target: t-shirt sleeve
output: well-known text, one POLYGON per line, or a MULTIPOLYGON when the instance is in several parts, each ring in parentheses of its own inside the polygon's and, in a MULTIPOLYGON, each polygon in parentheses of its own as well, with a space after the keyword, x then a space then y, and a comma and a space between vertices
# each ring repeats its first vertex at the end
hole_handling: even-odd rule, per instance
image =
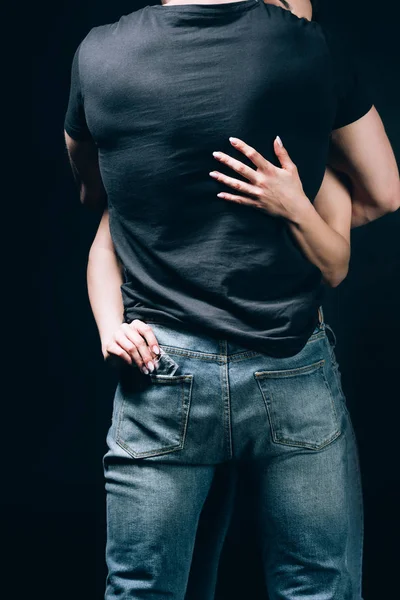
POLYGON ((72 61, 69 98, 64 121, 64 128, 70 137, 76 140, 86 140, 92 138, 87 123, 84 108, 83 96, 82 92, 79 69, 79 56, 81 45, 80 43, 75 53, 72 61))
POLYGON ((342 39, 333 38, 332 33, 328 38, 332 56, 335 79, 336 109, 332 130, 338 129, 356 121, 366 114, 370 110, 373 105, 373 98, 372 91, 351 48, 349 43, 342 39))

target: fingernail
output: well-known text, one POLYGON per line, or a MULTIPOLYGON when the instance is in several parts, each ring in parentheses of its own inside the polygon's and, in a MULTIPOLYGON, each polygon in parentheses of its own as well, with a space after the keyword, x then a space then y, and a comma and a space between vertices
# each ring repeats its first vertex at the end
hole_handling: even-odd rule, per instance
POLYGON ((229 137, 229 141, 234 145, 236 145, 237 144, 239 140, 238 139, 233 137, 229 137))
POLYGON ((221 156, 220 152, 215 151, 215 152, 212 153, 214 157, 219 157, 221 156))
POLYGON ((152 348, 155 354, 160 354, 160 350, 158 346, 154 345, 152 348))
POLYGON ((217 173, 213 171, 208 173, 210 174, 209 175, 213 177, 217 177, 217 173))
POLYGON ((276 139, 279 145, 279 146, 283 147, 283 144, 281 138, 278 136, 276 136, 276 139))
POLYGON ((144 366, 142 368, 142 372, 147 375, 148 373, 149 375, 149 373, 148 369, 144 366))
POLYGON ((146 363, 148 368, 150 371, 150 372, 154 371, 154 365, 152 361, 148 361, 150 362, 146 363))

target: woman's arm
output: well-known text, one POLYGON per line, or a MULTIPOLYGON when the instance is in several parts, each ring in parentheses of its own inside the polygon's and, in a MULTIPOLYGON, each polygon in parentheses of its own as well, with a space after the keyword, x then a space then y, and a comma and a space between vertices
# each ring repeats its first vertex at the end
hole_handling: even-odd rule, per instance
POLYGON ((350 257, 350 235, 352 212, 352 207, 350 194, 347 188, 332 169, 328 167, 325 172, 323 183, 313 205, 309 203, 302 206, 292 219, 287 221, 289 227, 294 237, 309 260, 321 270, 325 282, 332 287, 339 285, 347 276, 350 257))
POLYGON ((222 198, 251 206, 264 211, 272 216, 283 217, 307 258, 321 270, 325 282, 335 288, 347 275, 350 252, 349 238, 350 234, 351 210, 350 196, 347 189, 335 175, 332 170, 327 170, 324 181, 314 207, 306 196, 295 164, 291 160, 278 136, 274 142, 274 150, 283 168, 276 167, 254 149, 238 138, 230 138, 232 145, 250 159, 257 168, 256 170, 222 152, 213 153, 215 158, 227 165, 251 182, 244 182, 215 171, 210 173, 213 178, 247 195, 236 195, 222 192, 216 195, 222 198))
POLYGON ((130 323, 124 323, 124 309, 120 287, 124 280, 123 275, 123 268, 116 254, 109 228, 109 214, 107 208, 103 214, 94 240, 90 249, 87 270, 87 279, 89 300, 100 336, 102 352, 105 359, 116 358, 121 359, 129 364, 135 363, 146 375, 157 367, 157 357, 160 353, 157 340, 150 326, 136 318, 130 323))
POLYGON ((103 355, 107 343, 115 331, 122 323, 124 310, 120 288, 123 281, 123 268, 115 252, 109 229, 109 214, 107 208, 103 213, 97 232, 89 252, 87 271, 87 280, 89 300, 102 344, 103 355))

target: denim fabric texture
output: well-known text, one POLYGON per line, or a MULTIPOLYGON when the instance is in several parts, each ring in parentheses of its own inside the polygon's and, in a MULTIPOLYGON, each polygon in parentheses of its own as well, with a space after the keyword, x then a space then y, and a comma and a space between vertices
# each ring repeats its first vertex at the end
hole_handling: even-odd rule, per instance
POLYGON ((107 533, 106 558, 108 570, 104 600, 213 600, 217 581, 218 562, 233 509, 238 477, 245 477, 256 527, 255 532, 270 600, 362 600, 361 587, 363 532, 363 505, 357 444, 342 388, 339 366, 334 351, 336 340, 332 329, 325 321, 320 307, 320 321, 304 348, 292 357, 276 358, 239 346, 225 339, 216 339, 157 323, 150 323, 162 351, 158 369, 146 376, 134 367, 123 367, 115 394, 112 419, 107 436, 108 449, 103 458, 107 504, 107 533), (208 517, 206 529, 199 526, 204 515, 208 517))

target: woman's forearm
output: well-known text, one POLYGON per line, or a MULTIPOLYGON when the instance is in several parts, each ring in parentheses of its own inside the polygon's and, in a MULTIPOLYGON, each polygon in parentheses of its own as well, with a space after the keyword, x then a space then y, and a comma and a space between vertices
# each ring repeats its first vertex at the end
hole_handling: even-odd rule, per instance
POLYGON ((123 321, 123 305, 120 287, 123 282, 123 274, 120 265, 114 252, 106 248, 92 247, 89 254, 89 258, 87 268, 87 280, 89 300, 99 333, 102 345, 103 346, 123 321))
POLYGON ((117 257, 110 233, 109 224, 109 214, 107 208, 103 213, 94 241, 90 249, 87 270, 87 280, 89 300, 98 329, 101 341, 103 347, 123 321, 124 310, 120 286, 123 282, 123 268, 117 257))
POLYGON ((125 363, 131 365, 135 364, 147 375, 156 368, 160 352, 157 339, 149 325, 138 319, 134 319, 130 324, 124 322, 124 309, 121 291, 121 286, 124 281, 124 269, 116 253, 110 233, 108 208, 103 213, 96 235, 90 250, 87 268, 87 279, 89 300, 100 336, 102 352, 105 360, 116 359, 118 365, 125 363))
POLYGON ((343 236, 330 227, 318 213, 314 207, 305 196, 298 204, 298 208, 292 214, 290 220, 286 219, 287 224, 296 240, 307 258, 316 266, 319 268, 326 283, 332 287, 336 287, 346 277, 348 270, 350 255, 350 244, 343 236))

